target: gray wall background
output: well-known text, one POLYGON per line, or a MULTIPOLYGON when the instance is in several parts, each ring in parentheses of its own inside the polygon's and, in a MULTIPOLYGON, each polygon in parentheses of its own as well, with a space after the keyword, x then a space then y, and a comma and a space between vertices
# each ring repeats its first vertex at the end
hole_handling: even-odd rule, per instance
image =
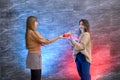
MULTIPOLYGON (((119 34, 120 28, 120 1, 118 0, 33 0, 4 0, 0 0, 0 80, 30 80, 30 76, 29 71, 25 69, 24 64, 25 66, 25 58, 26 54, 25 45, 23 45, 24 41, 25 27, 26 18, 31 15, 37 16, 39 20, 40 26, 38 29, 45 37, 50 38, 57 36, 56 34, 60 35, 70 30, 71 29, 78 28, 78 23, 81 18, 85 18, 88 19, 91 25, 91 29, 93 40, 93 62, 92 69, 93 79, 96 80, 119 80, 120 78, 120 54, 119 56, 120 50, 120 42, 119 44, 120 38, 120 32, 119 34), (50 36, 46 35, 49 33, 50 36)), ((48 75, 44 74, 43 76, 43 80, 64 80, 62 79, 69 80, 76 80, 74 76, 69 76, 69 72, 68 75, 62 75, 59 71, 65 71, 64 65, 61 66, 63 67, 59 67, 58 76, 56 73, 52 74, 49 73, 48 75)), ((63 47, 62 45, 58 45, 57 44, 58 48, 63 47)), ((49 46, 48 50, 49 49, 53 48, 53 46, 49 46)))

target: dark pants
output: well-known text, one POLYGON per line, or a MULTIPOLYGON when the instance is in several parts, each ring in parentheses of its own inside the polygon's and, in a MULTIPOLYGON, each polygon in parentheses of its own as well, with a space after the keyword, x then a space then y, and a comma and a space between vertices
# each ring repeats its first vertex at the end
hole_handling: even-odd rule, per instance
POLYGON ((31 68, 31 80, 41 80, 41 69, 37 69, 33 70, 31 68))
POLYGON ((76 62, 77 69, 80 77, 81 77, 81 80, 91 80, 90 71, 90 63, 86 61, 85 57, 80 51, 77 55, 76 62))

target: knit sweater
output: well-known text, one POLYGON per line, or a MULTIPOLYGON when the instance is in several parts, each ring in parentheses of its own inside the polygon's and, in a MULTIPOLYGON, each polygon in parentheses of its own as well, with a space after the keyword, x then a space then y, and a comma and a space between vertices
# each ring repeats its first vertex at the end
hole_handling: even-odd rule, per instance
POLYGON ((28 30, 27 38, 26 45, 27 48, 30 53, 41 53, 41 46, 52 43, 53 42, 60 38, 61 37, 56 37, 49 40, 43 37, 43 35, 42 37, 40 33, 36 31, 28 30))
POLYGON ((74 51, 73 50, 74 59, 76 59, 77 53, 80 52, 84 55, 85 55, 86 59, 90 64, 92 60, 91 59, 91 48, 92 50, 91 44, 90 33, 88 32, 83 32, 79 37, 79 42, 76 42, 73 38, 72 36, 70 39, 71 41, 74 46, 73 45, 74 51))

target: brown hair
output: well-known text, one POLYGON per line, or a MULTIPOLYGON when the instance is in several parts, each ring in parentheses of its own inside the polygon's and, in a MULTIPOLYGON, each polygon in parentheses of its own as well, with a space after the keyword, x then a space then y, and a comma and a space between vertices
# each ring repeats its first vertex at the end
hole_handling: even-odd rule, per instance
POLYGON ((87 32, 89 32, 90 34, 90 38, 92 43, 92 38, 91 34, 90 29, 90 25, 87 19, 81 19, 79 22, 79 26, 81 21, 82 22, 83 22, 84 27, 84 31, 87 32))
POLYGON ((26 49, 27 47, 27 41, 28 39, 27 40, 28 30, 32 30, 33 32, 36 31, 35 27, 35 23, 37 20, 37 18, 33 16, 29 16, 27 19, 26 24, 26 32, 25 36, 26 44, 26 49))

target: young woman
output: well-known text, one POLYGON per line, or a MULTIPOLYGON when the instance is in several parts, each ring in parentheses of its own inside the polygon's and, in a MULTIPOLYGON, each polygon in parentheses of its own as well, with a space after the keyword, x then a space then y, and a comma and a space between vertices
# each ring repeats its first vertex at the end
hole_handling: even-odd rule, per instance
POLYGON ((72 42, 74 50, 74 57, 76 64, 79 75, 81 78, 81 80, 91 80, 90 71, 91 57, 91 50, 92 46, 91 48, 92 43, 90 30, 90 26, 88 20, 84 19, 81 19, 79 22, 81 32, 82 32, 80 36, 79 35, 79 40, 77 43, 73 38, 71 34, 70 41, 72 42))
POLYGON ((41 66, 42 64, 41 61, 42 63, 41 58, 41 46, 52 43, 53 42, 61 38, 63 38, 62 35, 49 40, 43 37, 42 37, 40 33, 36 31, 36 28, 38 24, 37 18, 33 16, 29 16, 27 19, 26 26, 26 37, 25 35, 26 43, 26 48, 28 49, 28 53, 26 63, 26 67, 30 69, 31 69, 31 80, 41 80, 41 66))

